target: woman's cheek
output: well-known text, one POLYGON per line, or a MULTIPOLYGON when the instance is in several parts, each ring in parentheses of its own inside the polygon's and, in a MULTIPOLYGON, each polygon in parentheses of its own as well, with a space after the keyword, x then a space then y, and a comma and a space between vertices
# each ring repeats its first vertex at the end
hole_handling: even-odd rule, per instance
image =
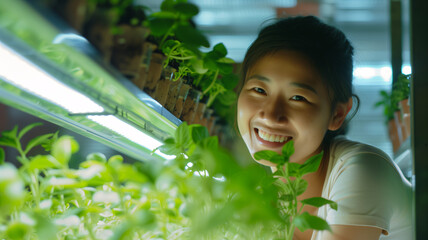
POLYGON ((242 135, 244 135, 246 133, 245 124, 247 116, 246 111, 247 113, 247 107, 245 103, 245 96, 242 94, 240 94, 238 99, 237 112, 237 117, 238 127, 241 134, 242 135))

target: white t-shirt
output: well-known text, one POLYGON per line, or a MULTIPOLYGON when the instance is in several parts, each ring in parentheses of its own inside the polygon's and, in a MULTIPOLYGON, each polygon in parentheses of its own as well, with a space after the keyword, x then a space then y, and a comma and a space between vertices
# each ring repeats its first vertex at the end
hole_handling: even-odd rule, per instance
MULTIPOLYGON (((337 137, 333 142, 330 149, 330 161, 328 165, 327 173, 322 193, 322 197, 335 201, 338 205, 338 210, 331 209, 329 206, 324 206, 318 209, 318 216, 326 220, 331 225, 343 225, 370 226, 379 228, 383 230, 380 239, 385 240, 410 240, 414 239, 412 226, 413 222, 412 213, 413 195, 411 186, 394 162, 382 151, 372 146, 348 140, 343 137, 337 137)), ((314 231, 311 240, 317 240, 321 239, 322 231, 314 231)))

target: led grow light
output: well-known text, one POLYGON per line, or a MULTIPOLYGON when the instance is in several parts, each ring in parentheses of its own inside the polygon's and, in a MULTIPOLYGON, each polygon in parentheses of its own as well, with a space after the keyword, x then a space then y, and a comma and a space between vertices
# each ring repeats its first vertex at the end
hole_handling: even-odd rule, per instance
MULTIPOLYGON (((150 150, 152 150, 162 145, 162 143, 146 134, 140 130, 112 115, 89 115, 88 118, 113 131, 144 147, 150 150)), ((160 156, 166 159, 173 159, 176 157, 172 156, 166 155, 157 150, 155 153, 160 156)))
POLYGON ((104 112, 104 108, 93 101, 91 99, 62 83, 17 53, 0 43, 0 78, 24 90, 32 93, 40 97, 58 105, 75 114, 80 113, 99 113, 104 112))

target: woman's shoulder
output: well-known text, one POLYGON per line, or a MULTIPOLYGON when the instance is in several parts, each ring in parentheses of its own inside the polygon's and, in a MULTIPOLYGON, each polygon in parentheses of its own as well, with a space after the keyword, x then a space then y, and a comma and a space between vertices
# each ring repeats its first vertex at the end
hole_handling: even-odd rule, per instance
POLYGON ((325 184, 323 190, 323 196, 338 203, 338 210, 334 211, 327 208, 321 211, 321 216, 326 218, 330 224, 349 225, 360 225, 377 227, 387 231, 392 239, 396 239, 401 234, 407 234, 412 229, 408 220, 411 219, 412 199, 412 190, 410 184, 403 176, 401 172, 388 155, 381 150, 371 145, 349 140, 343 137, 334 139, 331 145, 329 168, 325 184))
POLYGON ((334 138, 330 146, 330 160, 342 161, 364 155, 371 155, 372 157, 382 159, 392 164, 391 158, 385 152, 378 148, 374 146, 364 143, 350 140, 343 136, 338 137, 334 138))
POLYGON ((370 173, 372 178, 386 177, 390 180, 394 179, 397 181, 405 182, 407 186, 410 183, 408 183, 397 164, 382 150, 372 145, 350 140, 345 137, 339 137, 334 139, 330 147, 330 161, 329 163, 330 173, 343 173, 347 169, 359 170, 359 172, 365 176, 370 177, 370 173))

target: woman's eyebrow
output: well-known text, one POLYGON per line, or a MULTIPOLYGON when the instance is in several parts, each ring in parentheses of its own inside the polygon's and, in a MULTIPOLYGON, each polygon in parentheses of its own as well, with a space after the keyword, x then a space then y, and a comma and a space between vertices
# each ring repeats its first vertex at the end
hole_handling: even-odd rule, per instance
POLYGON ((311 91, 317 95, 318 95, 318 93, 314 88, 307 84, 298 82, 293 82, 289 84, 291 84, 291 85, 301 88, 306 89, 310 91, 311 91))
POLYGON ((251 76, 246 80, 248 80, 255 79, 267 82, 270 82, 270 79, 266 77, 256 74, 251 76))

